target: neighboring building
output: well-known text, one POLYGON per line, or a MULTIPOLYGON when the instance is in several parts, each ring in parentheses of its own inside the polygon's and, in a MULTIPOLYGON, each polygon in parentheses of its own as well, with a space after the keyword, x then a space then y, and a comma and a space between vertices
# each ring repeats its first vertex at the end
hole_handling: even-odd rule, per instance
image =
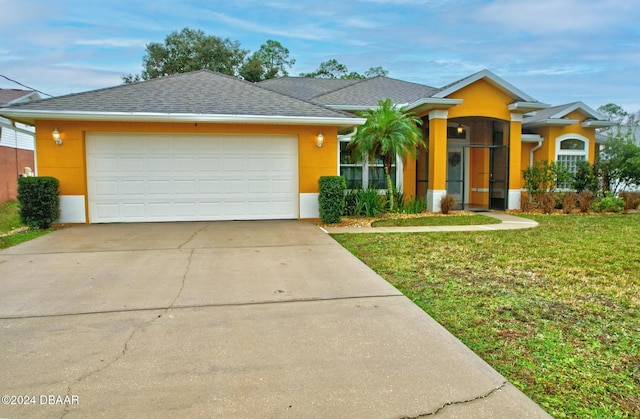
MULTIPOLYGON (((15 123, 8 119, 0 117, 0 202, 17 199, 17 178, 35 170, 34 153, 34 143, 35 129, 31 126, 15 123)), ((0 106, 4 106, 35 101, 42 99, 37 92, 27 90, 7 89, 0 89, 0 106)))
POLYGON ((389 98, 421 117, 427 147, 419 150, 417 159, 396 160, 395 184, 408 196, 425 196, 429 210, 438 211, 441 197, 451 193, 464 208, 518 209, 523 185, 522 170, 537 159, 560 160, 570 168, 579 160, 593 161, 596 148, 596 128, 610 126, 600 114, 580 102, 554 107, 541 103, 486 69, 440 89, 383 77, 361 80, 281 78, 254 84, 205 70, 25 104, 0 109, 0 115, 19 122, 35 125, 39 174, 59 178, 61 191, 61 222, 70 223, 303 218, 318 218, 318 177, 326 175, 344 174, 350 187, 382 187, 380 164, 365 162, 357 165, 350 161, 347 145, 356 127, 366 122, 354 112, 377 106, 378 100, 389 98), (61 144, 54 142, 52 132, 59 133, 61 144))

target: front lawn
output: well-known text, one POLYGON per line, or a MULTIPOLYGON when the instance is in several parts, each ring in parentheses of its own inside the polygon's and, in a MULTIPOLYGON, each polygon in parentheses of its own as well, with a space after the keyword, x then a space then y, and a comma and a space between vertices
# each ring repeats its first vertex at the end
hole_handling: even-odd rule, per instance
POLYGON ((8 201, 0 204, 0 249, 4 249, 41 236, 53 230, 52 229, 42 230, 31 230, 24 228, 20 221, 19 210, 19 206, 17 202, 13 201, 8 201))
POLYGON ((19 207, 17 201, 7 201, 0 204, 0 235, 5 234, 22 226, 19 215, 19 207))
POLYGON ((395 218, 379 220, 372 222, 372 227, 384 227, 407 226, 442 226, 479 225, 496 224, 502 222, 494 218, 477 214, 472 215, 461 215, 441 216, 437 215, 433 216, 427 216, 411 218, 395 218))
POLYGON ((422 233, 334 235, 333 237, 411 299, 530 397, 555 417, 640 417, 640 214, 623 215, 529 216, 541 224, 534 229, 469 233, 422 233))

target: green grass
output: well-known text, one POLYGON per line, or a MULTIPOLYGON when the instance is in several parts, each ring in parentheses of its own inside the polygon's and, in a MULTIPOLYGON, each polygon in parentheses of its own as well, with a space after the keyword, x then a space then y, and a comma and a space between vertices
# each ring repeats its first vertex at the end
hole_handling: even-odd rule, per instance
MULTIPOLYGON (((13 201, 8 201, 0 204, 0 236, 19 228, 24 227, 20 222, 18 202, 13 201)), ((45 230, 30 230, 22 232, 18 232, 4 237, 0 237, 0 249, 4 249, 35 238, 44 235, 53 230, 54 229, 49 229, 45 230)))
POLYGON ((530 216, 541 224, 535 229, 470 233, 410 233, 398 234, 334 235, 335 239, 383 276, 552 415, 556 417, 640 417, 640 214, 621 215, 530 216))
POLYGON ((372 227, 383 227, 406 226, 432 226, 475 225, 496 224, 501 222, 494 218, 482 215, 450 215, 448 216, 432 216, 412 218, 388 219, 375 221, 372 223, 372 227))
POLYGON ((17 201, 8 201, 0 204, 0 234, 5 234, 15 229, 22 227, 20 220, 19 213, 19 207, 17 201))

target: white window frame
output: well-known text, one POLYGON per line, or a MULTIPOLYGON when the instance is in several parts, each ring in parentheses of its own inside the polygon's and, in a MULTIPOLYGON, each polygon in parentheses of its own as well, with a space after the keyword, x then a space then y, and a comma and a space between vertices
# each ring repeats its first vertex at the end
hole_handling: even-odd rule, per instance
MULTIPOLYGON (((577 134, 566 134, 556 138, 555 160, 553 161, 559 162, 559 156, 584 157, 583 161, 589 161, 590 143, 589 139, 581 135, 577 134), (573 150, 561 149, 561 143, 566 140, 578 140, 584 142, 584 150, 573 150)), ((571 189, 567 185, 563 185, 558 189, 562 190, 566 190, 571 189)))
MULTIPOLYGON (((395 187, 398 192, 403 192, 403 164, 402 159, 398 156, 396 156, 395 164, 396 168, 396 176, 395 187)), ((362 167, 362 188, 367 190, 369 181, 369 168, 370 164, 367 160, 359 164, 356 163, 351 165, 362 167)), ((340 175, 340 169, 342 165, 340 158, 340 143, 349 143, 352 138, 350 137, 345 137, 339 139, 337 150, 338 171, 336 175, 340 175)), ((387 188, 380 188, 376 189, 382 193, 387 193, 387 188)))

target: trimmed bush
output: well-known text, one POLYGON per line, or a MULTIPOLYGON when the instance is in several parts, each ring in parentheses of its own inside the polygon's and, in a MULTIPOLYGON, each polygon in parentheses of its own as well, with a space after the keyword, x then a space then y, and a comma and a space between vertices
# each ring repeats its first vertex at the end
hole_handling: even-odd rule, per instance
POLYGON ((556 208, 556 194, 552 192, 543 192, 536 194, 536 198, 542 210, 545 214, 549 214, 553 212, 556 208))
POLYGON ((594 198, 594 194, 592 191, 588 190, 584 190, 578 194, 578 199, 579 207, 581 212, 586 213, 590 211, 594 198))
POLYGON ((633 210, 639 208, 640 204, 640 192, 629 192, 625 191, 620 193, 619 195, 625 202, 625 210, 633 210))
POLYGON ((564 213, 567 214, 571 214, 574 210, 576 208, 576 204, 578 197, 578 195, 574 192, 567 192, 562 195, 562 208, 564 213))
POLYGON ((456 201, 455 202, 455 197, 452 195, 446 194, 448 195, 443 196, 440 201, 440 206, 441 212, 443 215, 447 215, 452 210, 455 205, 456 201))
POLYGON ((344 177, 340 176, 322 176, 319 180, 319 211, 322 222, 328 224, 339 223, 345 207, 345 199, 346 181, 344 177))
POLYGON ((23 177, 18 179, 18 199, 20 206, 20 219, 23 224, 32 228, 47 229, 59 218, 59 182, 56 178, 50 177, 23 177))

